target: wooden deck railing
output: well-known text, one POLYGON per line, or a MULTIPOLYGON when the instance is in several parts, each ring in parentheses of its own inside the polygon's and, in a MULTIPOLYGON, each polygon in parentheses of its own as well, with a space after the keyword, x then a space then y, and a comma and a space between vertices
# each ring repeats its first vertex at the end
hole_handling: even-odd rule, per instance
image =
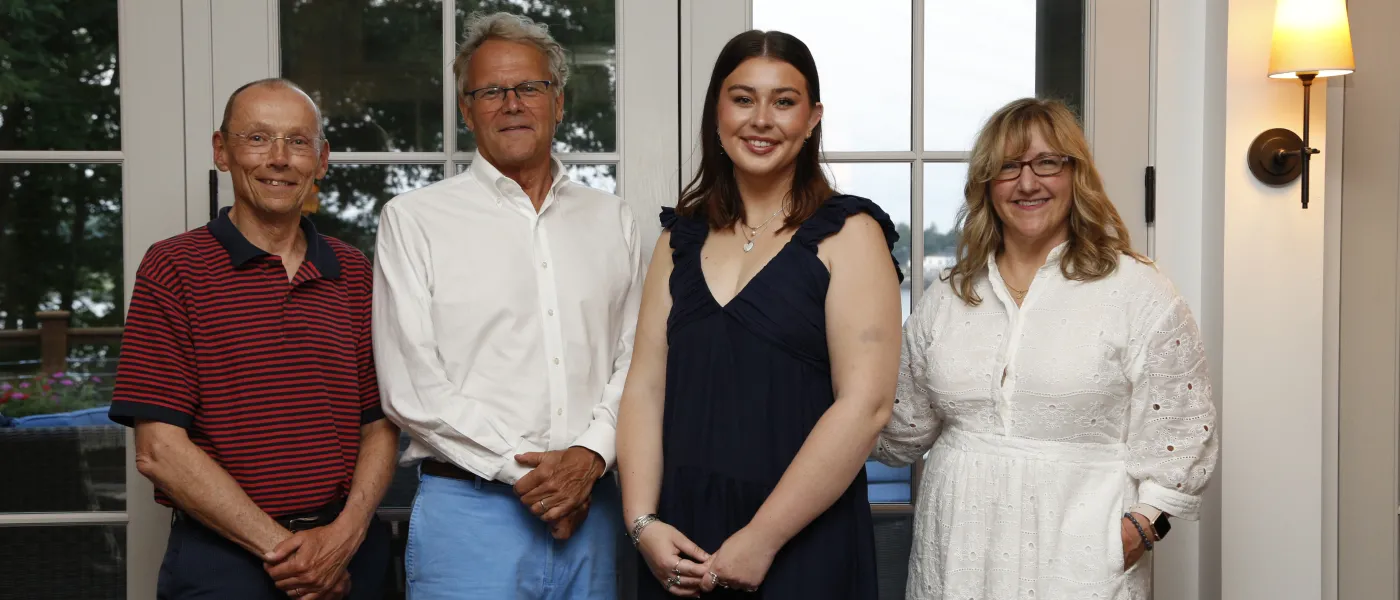
POLYGON ((35 314, 39 327, 31 329, 9 330, 0 330, 0 346, 21 346, 39 343, 41 370, 47 373, 65 371, 70 344, 83 343, 103 343, 120 341, 123 331, 121 327, 70 328, 71 311, 42 311, 35 314))

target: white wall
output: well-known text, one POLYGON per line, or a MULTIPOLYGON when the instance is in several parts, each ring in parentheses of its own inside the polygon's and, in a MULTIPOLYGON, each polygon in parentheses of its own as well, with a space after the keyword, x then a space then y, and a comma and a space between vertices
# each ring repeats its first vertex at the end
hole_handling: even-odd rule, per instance
POLYGON ((1257 134, 1271 127, 1301 128, 1302 91, 1297 81, 1267 79, 1274 0, 1232 0, 1229 4, 1226 97, 1223 359, 1222 400, 1223 464, 1228 476, 1222 479, 1223 598, 1317 598, 1321 595, 1322 535, 1322 390, 1325 184, 1326 88, 1319 84, 1313 94, 1311 142, 1324 151, 1313 160, 1310 208, 1300 209, 1300 183, 1272 189, 1253 179, 1244 160, 1249 145, 1257 134))
POLYGON ((1181 539, 1170 539, 1158 557, 1157 599, 1321 598, 1323 593, 1324 487, 1324 450, 1323 376, 1325 351, 1324 320, 1325 225, 1329 213, 1326 195, 1327 81, 1318 82, 1313 93, 1311 145, 1324 151, 1313 159, 1310 208, 1300 209, 1300 180, 1278 189, 1263 185, 1250 174, 1245 159, 1249 143, 1266 128, 1285 127, 1301 132, 1302 91, 1298 81, 1267 79, 1274 0, 1171 0, 1158 3, 1157 115, 1158 217, 1155 256, 1190 303, 1205 334, 1221 417, 1222 463, 1207 496, 1201 524, 1185 526, 1181 539))

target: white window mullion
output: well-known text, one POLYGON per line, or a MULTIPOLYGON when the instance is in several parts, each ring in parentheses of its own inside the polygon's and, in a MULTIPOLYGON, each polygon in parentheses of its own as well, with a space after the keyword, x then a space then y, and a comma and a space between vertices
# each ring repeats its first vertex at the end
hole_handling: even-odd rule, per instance
POLYGON ((281 77, 280 26, 280 0, 267 0, 266 12, 267 16, 266 28, 269 33, 268 38, 267 71, 271 77, 281 77))
POLYGON ((444 150, 438 158, 444 164, 444 177, 451 177, 458 173, 454 163, 468 161, 470 154, 457 152, 457 97, 455 75, 453 68, 457 47, 456 15, 455 0, 442 0, 443 17, 443 140, 444 150), (468 157, 466 160, 457 160, 458 155, 468 157))
MULTIPOLYGON (((911 15, 911 50, 913 54, 911 62, 911 149, 915 155, 911 170, 911 175, 910 274, 911 289, 910 298, 911 313, 918 304, 924 291, 922 266, 923 262, 923 164, 929 157, 924 155, 924 51, 925 13, 923 0, 913 0, 911 15)), ((924 464, 921 457, 911 466, 910 493, 910 505, 917 501, 924 464)), ((930 153, 945 155, 964 155, 968 153, 930 153)))
POLYGON ((123 511, 110 511, 106 512, 76 512, 44 513, 0 513, 0 527, 41 526, 72 526, 95 525, 124 525, 128 523, 128 514, 123 511))
POLYGON ((911 15, 911 50, 913 55, 911 62, 911 149, 916 158, 911 165, 910 250, 910 297, 911 309, 918 304, 924 288, 923 281, 923 221, 923 159, 924 76, 924 1, 913 0, 911 15))
MULTIPOLYGON (((554 152, 553 157, 566 164, 619 164, 623 158, 619 152, 554 152)), ((468 152, 457 152, 453 154, 453 161, 460 163, 467 163, 471 161, 473 154, 468 152)))
POLYGON ((875 162, 909 162, 913 161, 932 162, 967 162, 970 157, 970 152, 955 151, 935 151, 927 152, 921 151, 829 151, 823 153, 822 158, 823 162, 846 163, 875 162))
POLYGON ((0 152, 0 163, 41 163, 52 164, 56 163, 67 164, 79 163, 84 164, 120 164, 123 160, 123 151, 65 151, 43 150, 7 150, 0 152))
POLYGON ((330 163, 335 164, 444 164, 450 157, 444 152, 338 152, 332 147, 330 163))

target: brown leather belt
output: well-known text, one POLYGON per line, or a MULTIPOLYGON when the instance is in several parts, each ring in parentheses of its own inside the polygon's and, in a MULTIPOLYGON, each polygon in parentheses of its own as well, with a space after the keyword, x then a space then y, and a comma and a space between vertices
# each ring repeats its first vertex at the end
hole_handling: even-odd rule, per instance
POLYGON ((484 483, 502 485, 508 485, 501 482, 485 479, 449 463, 432 459, 426 459, 421 462, 421 472, 426 475, 455 479, 472 482, 480 481, 484 483))

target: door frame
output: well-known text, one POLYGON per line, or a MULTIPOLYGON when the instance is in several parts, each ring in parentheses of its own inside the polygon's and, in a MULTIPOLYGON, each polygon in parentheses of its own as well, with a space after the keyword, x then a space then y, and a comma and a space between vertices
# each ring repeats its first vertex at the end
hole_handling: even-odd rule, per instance
MULTIPOLYGON (((1400 379, 1396 379, 1400 355, 1400 208, 1400 117, 1393 108, 1400 97, 1400 74, 1381 65, 1378 57, 1400 54, 1400 40, 1390 33, 1400 22, 1400 7, 1391 0, 1349 0, 1348 9, 1358 70, 1344 79, 1345 114, 1340 126, 1328 119, 1329 142, 1334 128, 1343 130, 1340 161, 1335 154, 1326 164, 1330 173, 1334 162, 1340 162, 1338 189, 1345 203, 1341 205, 1338 320, 1337 427, 1336 511, 1335 574, 1337 598, 1395 598, 1400 591, 1400 529, 1400 379)), ((1331 172, 1326 184, 1334 185, 1331 172)))

